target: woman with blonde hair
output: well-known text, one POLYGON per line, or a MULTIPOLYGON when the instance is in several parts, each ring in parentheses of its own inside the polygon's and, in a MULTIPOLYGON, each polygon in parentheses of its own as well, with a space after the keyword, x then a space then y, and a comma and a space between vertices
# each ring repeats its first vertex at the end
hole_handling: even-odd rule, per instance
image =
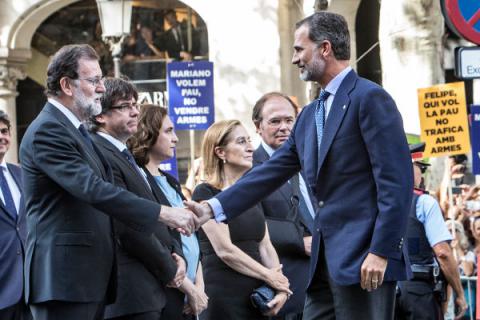
MULTIPOLYGON (((205 280, 206 292, 209 297, 209 308, 203 313, 201 318, 205 320, 226 319, 265 319, 278 313, 290 293, 288 280, 282 273, 278 257, 270 240, 261 206, 256 205, 234 219, 228 221, 228 224, 218 223, 212 220, 203 225, 199 232, 199 236, 205 280), (264 314, 254 308, 250 301, 250 295, 255 289, 266 283, 277 292, 270 304, 270 310, 264 314)), ((238 120, 229 120, 216 122, 206 132, 203 140, 202 149, 203 169, 206 182, 197 186, 193 194, 193 200, 198 201, 207 200, 233 184, 252 167, 253 156, 253 150, 248 133, 238 120)))

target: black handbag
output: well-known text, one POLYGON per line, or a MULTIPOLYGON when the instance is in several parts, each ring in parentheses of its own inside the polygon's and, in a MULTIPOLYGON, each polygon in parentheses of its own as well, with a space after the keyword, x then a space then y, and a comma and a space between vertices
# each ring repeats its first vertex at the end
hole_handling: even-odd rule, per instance
POLYGON ((275 296, 275 291, 269 286, 265 284, 255 289, 250 296, 251 301, 254 307, 258 309, 263 314, 267 313, 270 309, 270 308, 267 304, 271 301, 272 301, 275 296))

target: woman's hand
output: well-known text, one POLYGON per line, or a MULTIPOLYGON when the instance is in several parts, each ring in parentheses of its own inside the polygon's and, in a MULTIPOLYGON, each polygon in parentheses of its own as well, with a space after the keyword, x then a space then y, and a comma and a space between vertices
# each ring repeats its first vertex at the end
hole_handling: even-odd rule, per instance
POLYGON ((283 292, 280 292, 275 295, 275 297, 267 304, 270 308, 270 310, 266 313, 263 315, 271 317, 277 315, 278 313, 285 303, 287 301, 288 297, 287 293, 283 292))
POLYGON ((196 286, 192 286, 192 289, 187 292, 187 304, 184 305, 183 313, 187 314, 198 315, 207 308, 208 304, 208 297, 203 290, 201 290, 196 286))
POLYGON ((177 253, 172 253, 172 256, 175 261, 177 265, 177 271, 174 278, 167 285, 167 287, 177 288, 181 286, 185 278, 186 274, 186 264, 183 258, 176 254, 177 253))
POLYGON ((291 294, 292 293, 289 288, 289 281, 287 277, 283 275, 284 274, 280 271, 282 270, 282 265, 279 266, 271 269, 270 268, 265 280, 271 287, 277 291, 283 291, 283 292, 291 294))

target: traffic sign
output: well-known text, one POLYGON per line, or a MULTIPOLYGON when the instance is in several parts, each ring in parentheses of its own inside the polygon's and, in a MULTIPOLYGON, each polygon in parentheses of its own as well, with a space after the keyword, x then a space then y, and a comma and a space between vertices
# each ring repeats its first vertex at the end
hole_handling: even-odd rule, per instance
POLYGON ((466 0, 442 0, 441 3, 444 16, 450 28, 460 36, 476 44, 480 44, 480 1, 466 0))
POLYGON ((476 79, 480 78, 480 47, 457 47, 455 50, 455 76, 460 79, 476 79))

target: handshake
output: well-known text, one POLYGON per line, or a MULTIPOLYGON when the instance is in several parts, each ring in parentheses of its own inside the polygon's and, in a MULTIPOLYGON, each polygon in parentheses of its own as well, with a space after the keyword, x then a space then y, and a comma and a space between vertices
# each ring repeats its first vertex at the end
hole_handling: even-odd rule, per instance
POLYGON ((188 236, 200 228, 200 227, 214 216, 213 211, 207 202, 199 203, 192 201, 184 201, 186 208, 175 208, 162 205, 158 219, 161 222, 188 236))

